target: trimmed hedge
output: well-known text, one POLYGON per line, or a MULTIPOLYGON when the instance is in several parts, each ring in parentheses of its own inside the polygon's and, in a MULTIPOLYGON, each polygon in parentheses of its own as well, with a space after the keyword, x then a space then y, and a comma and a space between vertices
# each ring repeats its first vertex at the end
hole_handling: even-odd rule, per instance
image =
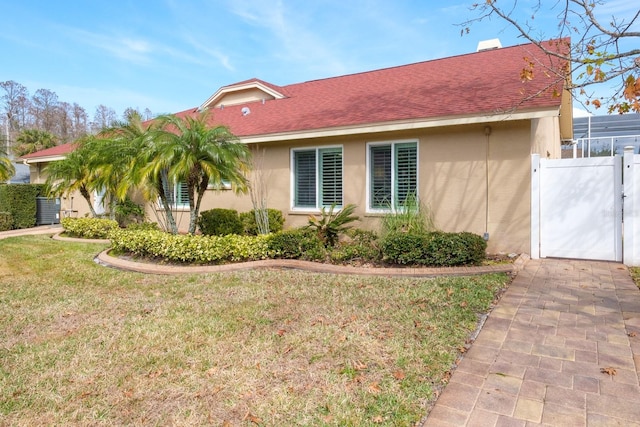
POLYGON ((387 235, 380 244, 384 261, 394 264, 408 265, 447 266, 474 265, 480 264, 486 258, 486 241, 480 236, 469 232, 451 233, 437 231, 435 232, 417 234, 397 232, 387 235))
POLYGON ((480 264, 486 257, 486 253, 487 243, 481 236, 467 232, 454 233, 436 232, 432 232, 430 238, 427 250, 430 265, 439 266, 476 265, 480 264))
POLYGON ((69 236, 74 237, 92 239, 106 239, 110 237, 110 233, 119 228, 118 222, 114 220, 95 218, 62 218, 61 223, 65 231, 69 236))
POLYGON ((11 213, 12 219, 11 229, 21 229, 34 227, 36 224, 37 207, 36 198, 44 195, 44 184, 10 184, 6 185, 0 185, 0 211, 11 213))
POLYGON ((223 236, 231 234, 241 235, 243 231, 243 225, 236 210, 230 209, 215 208, 210 210, 202 211, 197 221, 197 224, 203 234, 210 236, 223 236))
POLYGON ((420 234, 397 232, 393 232, 386 235, 380 243, 383 260, 389 263, 403 265, 426 264, 428 259, 427 250, 427 246, 429 242, 429 234, 420 234))
POLYGON ((7 231, 12 229, 13 219, 11 213, 7 212, 0 212, 0 231, 7 231))
MULTIPOLYGON (((248 212, 244 212, 239 215, 243 226, 244 233, 250 235, 258 235, 258 228, 255 215, 255 209, 248 212)), ((270 233, 275 233, 282 231, 284 223, 284 216, 280 210, 268 208, 267 213, 270 233)))
POLYGON ((265 259, 269 257, 269 235, 249 236, 228 235, 224 236, 180 235, 169 234, 159 230, 140 230, 118 229, 110 234, 111 243, 114 250, 139 256, 155 258, 171 262, 175 262, 199 264, 221 264, 227 262, 235 262, 265 259))

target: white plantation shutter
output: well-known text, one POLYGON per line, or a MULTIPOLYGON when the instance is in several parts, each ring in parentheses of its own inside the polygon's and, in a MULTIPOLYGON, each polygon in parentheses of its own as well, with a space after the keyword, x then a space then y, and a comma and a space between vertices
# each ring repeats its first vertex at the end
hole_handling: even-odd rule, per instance
POLYGON ((417 196, 417 142, 407 143, 373 144, 369 147, 369 209, 376 210, 384 210, 393 209, 403 206, 407 200, 417 196))
POLYGON ((325 149, 319 150, 320 158, 319 172, 321 177, 321 186, 320 190, 322 206, 330 206, 333 204, 341 208, 343 199, 342 186, 342 152, 340 148, 334 148, 332 149, 325 149))
POLYGON ((168 203, 172 208, 189 206, 188 192, 188 188, 186 182, 179 182, 174 184, 170 184, 163 180, 163 186, 165 194, 167 198, 168 203))
POLYGON ((184 182, 180 182, 175 185, 175 190, 176 196, 175 194, 176 205, 179 206, 189 205, 188 188, 187 184, 184 182))
POLYGON ((404 206, 408 199, 416 196, 417 182, 417 148, 415 143, 410 143, 406 144, 395 144, 395 156, 396 160, 395 165, 396 172, 395 187, 396 193, 395 198, 396 206, 404 206))
POLYGON ((392 186, 392 178, 391 173, 392 169, 391 146, 387 145, 384 146, 370 146, 370 180, 371 186, 370 190, 371 198, 371 208, 378 209, 385 209, 390 207, 392 196, 391 192, 392 186))
POLYGON ((315 209, 325 206, 335 205, 341 207, 343 196, 343 181, 342 148, 337 147, 332 148, 293 150, 294 185, 293 204, 295 208, 311 208, 315 209))
POLYGON ((295 181, 294 198, 294 207, 316 207, 316 153, 314 149, 309 151, 294 151, 294 177, 295 181))

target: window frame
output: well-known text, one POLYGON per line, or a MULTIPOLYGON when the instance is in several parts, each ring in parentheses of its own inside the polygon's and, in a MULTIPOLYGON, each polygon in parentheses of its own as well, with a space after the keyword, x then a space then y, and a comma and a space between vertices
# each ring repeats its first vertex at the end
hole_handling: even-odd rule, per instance
MULTIPOLYGON (((174 211, 189 210, 190 208, 188 197, 188 190, 186 187, 186 182, 182 181, 178 181, 180 182, 168 183, 171 187, 171 197, 168 201, 169 208, 174 211), (184 185, 184 197, 180 197, 180 199, 187 199, 181 203, 176 203, 179 194, 182 195, 182 188, 184 185)), ((158 196, 158 208, 162 210, 162 204, 158 196)))
POLYGON ((377 214, 384 214, 396 211, 402 211, 403 207, 397 201, 397 180, 398 176, 397 165, 397 146, 402 145, 414 144, 416 152, 415 167, 415 196, 419 198, 419 148, 420 144, 418 139, 408 139, 406 140, 399 140, 368 142, 366 145, 366 165, 365 169, 366 177, 366 213, 377 214), (389 208, 384 208, 372 207, 373 198, 371 193, 372 179, 372 147, 383 147, 390 147, 391 153, 391 204, 389 208))
POLYGON ((344 149, 343 145, 328 145, 326 146, 316 146, 291 148, 290 153, 290 209, 294 212, 320 212, 321 208, 326 206, 322 205, 323 194, 322 189, 321 158, 321 153, 324 151, 339 150, 340 154, 340 184, 341 202, 336 204, 336 208, 341 209, 344 205, 344 149), (315 206, 296 206, 296 193, 297 187, 296 164, 296 153, 313 152, 315 157, 315 206))

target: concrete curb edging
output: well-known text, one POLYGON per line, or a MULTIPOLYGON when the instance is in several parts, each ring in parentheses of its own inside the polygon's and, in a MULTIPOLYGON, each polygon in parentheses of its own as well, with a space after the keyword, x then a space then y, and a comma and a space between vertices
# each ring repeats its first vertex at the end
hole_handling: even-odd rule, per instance
POLYGON ((426 277, 449 276, 464 276, 494 273, 516 273, 521 270, 528 259, 527 255, 522 255, 512 264, 472 267, 415 268, 361 267, 327 264, 299 260, 279 259, 272 259, 220 265, 194 266, 188 266, 161 264, 133 261, 110 256, 108 248, 96 256, 95 261, 102 265, 128 271, 163 275, 186 274, 218 273, 257 269, 295 269, 318 273, 362 275, 388 277, 426 277))

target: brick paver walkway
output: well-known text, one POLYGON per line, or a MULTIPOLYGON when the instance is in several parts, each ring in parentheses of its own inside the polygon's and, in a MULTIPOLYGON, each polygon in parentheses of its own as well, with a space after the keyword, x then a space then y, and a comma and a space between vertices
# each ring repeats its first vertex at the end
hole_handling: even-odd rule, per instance
POLYGON ((627 268, 617 263, 544 259, 528 261, 490 315, 473 345, 461 362, 425 422, 424 426, 525 426, 536 425, 565 426, 640 426, 640 292, 631 279, 627 268))

